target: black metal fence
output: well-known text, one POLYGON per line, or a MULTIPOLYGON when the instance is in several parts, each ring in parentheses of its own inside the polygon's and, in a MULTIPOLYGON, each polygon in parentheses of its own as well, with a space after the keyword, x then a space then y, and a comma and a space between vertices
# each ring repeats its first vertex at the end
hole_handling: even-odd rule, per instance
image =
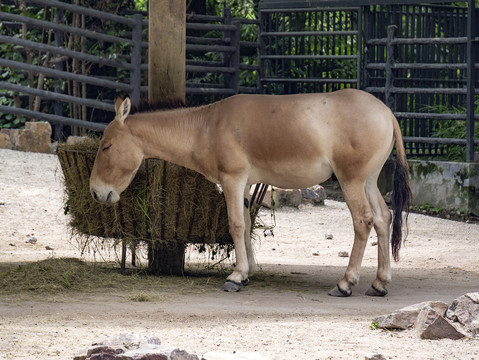
MULTIPOLYGON (((474 128, 479 116, 476 112, 479 105, 479 11, 475 0, 469 0, 464 7, 442 1, 425 4, 414 0, 403 1, 367 0, 262 0, 258 21, 233 18, 226 9, 222 17, 187 15, 186 64, 186 91, 189 104, 207 103, 238 93, 267 93, 278 94, 332 91, 346 87, 360 88, 375 94, 390 106, 400 121, 409 155, 422 156, 449 156, 459 149, 468 161, 474 160, 474 147, 479 145, 474 135, 474 128), (241 36, 246 32, 257 34, 247 39, 241 36)), ((48 120, 53 123, 57 139, 69 131, 70 126, 101 131, 111 118, 112 100, 117 92, 129 94, 135 102, 147 93, 147 14, 124 13, 120 16, 76 6, 55 0, 26 0, 27 6, 43 14, 43 18, 28 16, 19 12, 0 12, 0 66, 2 77, 0 84, 0 99, 8 99, 0 104, 0 125, 3 116, 14 116, 48 120), (8 46, 16 48, 21 56, 8 58, 3 51, 8 46)), ((12 0, 5 0, 0 6, 17 4, 12 0)))
MULTIPOLYGON (((468 143, 466 136, 468 115, 473 122, 479 119, 479 114, 475 114, 475 104, 468 104, 468 92, 473 97, 479 93, 475 68, 479 65, 468 62, 468 24, 469 8, 440 5, 414 5, 408 6, 394 5, 378 9, 366 8, 364 12, 365 20, 365 44, 367 50, 363 83, 364 89, 383 99, 392 108, 404 131, 407 151, 410 155, 423 156, 447 155, 451 145, 462 145, 463 150, 468 143), (455 135, 464 135, 463 139, 451 138, 455 135)), ((473 153, 467 157, 473 159, 473 153)), ((468 141, 474 141, 472 137, 468 141)))
POLYGON ((361 45, 361 29, 359 8, 330 7, 332 8, 273 9, 265 8, 261 9, 260 58, 261 73, 260 80, 263 91, 267 93, 278 94, 285 94, 334 91, 344 87, 360 87, 359 77, 360 73, 361 53, 358 49, 361 45))
POLYGON ((395 113, 401 124, 408 154, 416 156, 439 156, 461 158, 470 161, 474 159, 474 147, 479 144, 474 138, 474 126, 479 117, 476 112, 479 107, 478 59, 479 45, 479 13, 474 0, 470 0, 465 6, 459 6, 455 3, 437 4, 425 4, 418 1, 359 1, 335 0, 310 1, 264 0, 260 8, 261 32, 260 81, 263 91, 270 93, 294 93, 338 90, 345 87, 360 88, 372 93, 387 103, 395 113))
MULTIPOLYGON (((13 58, 8 58, 5 51, 0 58, 0 66, 4 81, 0 81, 0 96, 8 100, 8 104, 0 104, 0 114, 35 119, 47 120, 53 124, 56 138, 87 129, 101 132, 112 117, 109 113, 114 111, 113 100, 115 94, 129 94, 135 104, 148 92, 147 80, 147 33, 148 21, 145 14, 111 14, 54 0, 26 0, 29 12, 43 14, 43 19, 22 14, 15 8, 16 2, 3 0, 2 4, 18 11, 0 11, 1 28, 0 45, 15 47, 18 51, 7 52, 13 58), (89 23, 93 30, 84 25, 89 23)), ((187 15, 186 71, 187 75, 186 92, 189 103, 204 103, 241 92, 258 92, 255 77, 258 67, 254 62, 244 63, 243 53, 257 55, 257 43, 241 40, 241 27, 258 27, 258 21, 233 18, 226 8, 222 17, 187 15), (240 73, 243 69, 254 75, 248 81, 241 81, 240 73)))

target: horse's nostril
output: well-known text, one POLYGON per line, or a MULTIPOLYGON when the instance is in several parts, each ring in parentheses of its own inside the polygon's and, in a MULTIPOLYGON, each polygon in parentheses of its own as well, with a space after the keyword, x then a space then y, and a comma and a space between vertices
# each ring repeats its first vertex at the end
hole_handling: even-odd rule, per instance
POLYGON ((92 192, 92 193, 94 200, 98 200, 98 197, 95 191, 92 192))

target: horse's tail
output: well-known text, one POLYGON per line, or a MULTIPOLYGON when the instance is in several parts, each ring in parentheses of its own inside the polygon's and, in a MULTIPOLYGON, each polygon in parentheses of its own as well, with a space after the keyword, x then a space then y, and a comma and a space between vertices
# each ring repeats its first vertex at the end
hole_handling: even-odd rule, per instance
POLYGON ((409 167, 407 161, 400 127, 397 119, 393 116, 394 135, 396 144, 396 164, 393 182, 393 191, 391 201, 393 211, 392 230, 391 240, 392 250, 392 254, 395 261, 399 261, 399 252, 402 243, 403 211, 405 212, 404 223, 406 230, 405 239, 407 236, 407 222, 408 216, 412 202, 412 194, 410 186, 409 173, 409 167))

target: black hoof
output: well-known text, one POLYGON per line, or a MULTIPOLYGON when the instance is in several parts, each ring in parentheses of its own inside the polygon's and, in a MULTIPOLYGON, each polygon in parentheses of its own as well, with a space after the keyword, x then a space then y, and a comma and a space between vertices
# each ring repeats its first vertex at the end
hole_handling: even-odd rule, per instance
POLYGON ((347 297, 351 296, 352 292, 351 290, 345 290, 341 289, 337 284, 328 294, 328 295, 336 297, 347 297))
POLYGON ((242 282, 241 282, 243 286, 247 286, 248 285, 250 281, 249 282, 249 278, 244 279, 246 280, 242 280, 242 282))
POLYGON ((371 286, 366 292, 365 294, 368 296, 383 297, 387 295, 388 293, 389 292, 385 289, 380 290, 373 286, 371 286))
POLYGON ((244 286, 242 282, 237 282, 230 280, 226 280, 226 281, 222 288, 223 291, 232 292, 238 292, 244 286))

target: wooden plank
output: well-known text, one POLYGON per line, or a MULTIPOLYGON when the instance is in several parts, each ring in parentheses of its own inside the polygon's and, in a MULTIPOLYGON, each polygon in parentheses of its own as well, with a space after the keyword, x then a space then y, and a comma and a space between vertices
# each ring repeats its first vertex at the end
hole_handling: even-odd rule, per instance
POLYGON ((148 54, 149 64, 148 73, 149 95, 150 101, 163 100, 167 98, 185 101, 185 68, 186 64, 185 60, 186 52, 186 2, 182 1, 168 0, 151 0, 149 3, 149 50, 148 54))

